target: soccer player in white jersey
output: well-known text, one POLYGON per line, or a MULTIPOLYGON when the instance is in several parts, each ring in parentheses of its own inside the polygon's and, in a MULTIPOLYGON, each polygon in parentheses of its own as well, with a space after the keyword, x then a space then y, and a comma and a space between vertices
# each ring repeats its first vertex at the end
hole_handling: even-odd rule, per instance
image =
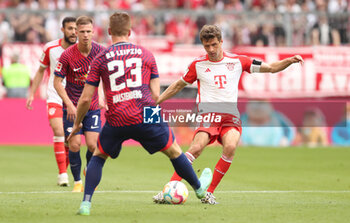
MULTIPOLYGON (((216 165, 212 182, 207 191, 206 197, 202 199, 202 203, 217 204, 216 199, 213 195, 215 189, 231 165, 242 130, 239 114, 236 104, 238 95, 238 85, 241 74, 245 71, 251 73, 273 73, 282 71, 293 63, 303 63, 302 57, 298 55, 269 64, 248 57, 231 54, 223 51, 222 46, 223 42, 220 28, 214 25, 205 25, 200 32, 200 39, 207 54, 194 60, 189 66, 186 72, 180 79, 169 86, 160 96, 157 101, 157 105, 175 95, 187 85, 197 81, 198 86, 197 101, 199 114, 203 115, 213 113, 221 115, 221 121, 218 123, 209 123, 209 125, 205 125, 201 123, 200 127, 196 129, 193 140, 186 154, 187 157, 191 163, 200 155, 206 146, 218 140, 222 145, 223 150, 222 155, 216 165)), ((154 202, 159 203, 164 203, 162 192, 153 197, 154 202)), ((175 172, 170 180, 182 180, 175 172)))
POLYGON ((50 66, 50 74, 47 89, 47 109, 49 122, 54 134, 53 140, 54 144, 54 152, 59 171, 57 182, 58 186, 68 186, 69 182, 67 172, 67 167, 69 163, 68 156, 68 147, 65 143, 63 124, 62 100, 57 93, 53 85, 54 74, 53 74, 58 60, 65 49, 72 45, 77 41, 76 30, 76 18, 72 17, 65 17, 62 22, 62 26, 61 30, 65 36, 61 39, 59 39, 49 42, 44 46, 43 53, 40 60, 40 66, 35 75, 30 92, 26 102, 26 106, 29 110, 33 109, 32 104, 36 92, 43 78, 46 68, 50 66))

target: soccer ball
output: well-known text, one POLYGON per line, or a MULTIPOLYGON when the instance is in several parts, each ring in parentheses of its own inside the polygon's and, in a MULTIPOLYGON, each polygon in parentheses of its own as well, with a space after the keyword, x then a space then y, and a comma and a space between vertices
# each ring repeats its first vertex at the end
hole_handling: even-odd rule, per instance
POLYGON ((187 200, 189 192, 185 184, 179 181, 171 181, 165 185, 163 191, 163 196, 165 201, 169 204, 183 204, 187 200))

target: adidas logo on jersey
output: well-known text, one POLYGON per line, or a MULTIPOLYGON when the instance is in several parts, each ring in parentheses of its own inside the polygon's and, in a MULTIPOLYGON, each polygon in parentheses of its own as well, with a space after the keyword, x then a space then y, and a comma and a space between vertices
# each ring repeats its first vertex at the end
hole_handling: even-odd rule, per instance
POLYGON ((204 71, 206 72, 210 72, 212 71, 208 68, 204 71))

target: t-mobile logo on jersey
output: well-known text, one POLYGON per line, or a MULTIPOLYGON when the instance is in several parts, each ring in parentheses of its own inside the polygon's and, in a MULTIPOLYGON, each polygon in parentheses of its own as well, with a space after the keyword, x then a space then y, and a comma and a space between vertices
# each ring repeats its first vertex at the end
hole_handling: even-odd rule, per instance
POLYGON ((160 123, 161 119, 160 113, 161 109, 159 106, 160 105, 155 106, 157 107, 153 106, 144 107, 143 114, 144 123, 148 123, 152 124, 156 123, 160 123))
POLYGON ((214 77, 215 83, 218 87, 219 85, 219 89, 225 89, 225 85, 227 84, 226 77, 225 75, 215 75, 214 77))

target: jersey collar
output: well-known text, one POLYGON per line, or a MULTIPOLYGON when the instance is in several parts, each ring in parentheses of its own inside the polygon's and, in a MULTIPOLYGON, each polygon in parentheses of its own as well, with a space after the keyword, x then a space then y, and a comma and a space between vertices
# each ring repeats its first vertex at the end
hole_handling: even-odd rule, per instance
POLYGON ((213 63, 217 63, 220 62, 225 58, 226 54, 227 53, 223 52, 223 58, 221 60, 217 61, 211 61, 209 58, 208 54, 206 55, 206 59, 211 62, 213 63))
POLYGON ((120 45, 124 45, 131 44, 130 42, 120 42, 113 44, 116 46, 120 45))

